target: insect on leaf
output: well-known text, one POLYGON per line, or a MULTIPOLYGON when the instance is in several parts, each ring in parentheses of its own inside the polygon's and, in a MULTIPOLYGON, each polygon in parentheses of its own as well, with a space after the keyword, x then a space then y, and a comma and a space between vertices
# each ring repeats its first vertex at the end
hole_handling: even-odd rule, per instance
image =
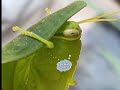
POLYGON ((74 78, 73 80, 73 75, 75 71, 77 62, 79 58, 81 46, 81 41, 80 39, 81 35, 81 31, 79 25, 75 22, 71 21, 67 21, 68 19, 80 10, 86 6, 86 3, 82 1, 75 1, 66 7, 46 17, 36 24, 29 28, 28 29, 27 31, 30 31, 47 40, 49 40, 54 44, 54 48, 50 49, 46 47, 43 43, 31 37, 23 35, 20 35, 13 40, 5 46, 3 47, 2 52, 2 82, 3 90, 54 90, 68 90, 69 86, 70 85, 74 85, 75 83, 74 78))
MULTIPOLYGON (((29 28, 27 29, 32 32, 33 32, 47 40, 49 40, 55 33, 69 18, 80 10, 87 5, 86 4, 86 3, 82 1, 76 1, 64 8, 46 17, 36 24, 29 28)), ((9 43, 2 48, 2 63, 4 63, 17 60, 24 58, 35 52, 43 46, 43 44, 37 40, 34 40, 36 39, 23 35, 21 35, 17 37, 9 43)))

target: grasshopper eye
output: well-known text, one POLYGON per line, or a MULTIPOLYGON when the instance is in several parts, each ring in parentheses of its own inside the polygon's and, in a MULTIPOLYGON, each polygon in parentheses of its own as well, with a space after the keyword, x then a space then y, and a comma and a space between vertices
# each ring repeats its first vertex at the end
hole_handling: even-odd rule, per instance
POLYGON ((76 37, 80 35, 80 31, 76 29, 66 29, 63 33, 64 36, 67 37, 71 38, 76 37))

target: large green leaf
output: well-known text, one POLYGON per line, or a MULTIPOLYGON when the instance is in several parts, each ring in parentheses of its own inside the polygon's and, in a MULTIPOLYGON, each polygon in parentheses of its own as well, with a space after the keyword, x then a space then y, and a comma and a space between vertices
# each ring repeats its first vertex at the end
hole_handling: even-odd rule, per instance
MULTIPOLYGON (((55 33, 65 22, 67 20, 73 15, 87 5, 86 4, 86 3, 82 1, 76 1, 64 8, 46 17, 36 24, 29 28, 27 29, 30 31, 31 31, 44 38, 47 40, 49 40, 55 33)), ((2 63, 4 63, 17 60, 24 58, 30 55, 31 54, 32 54, 42 47, 43 45, 42 43, 34 39, 35 38, 28 37, 24 35, 20 35, 5 46, 2 49, 2 63)))

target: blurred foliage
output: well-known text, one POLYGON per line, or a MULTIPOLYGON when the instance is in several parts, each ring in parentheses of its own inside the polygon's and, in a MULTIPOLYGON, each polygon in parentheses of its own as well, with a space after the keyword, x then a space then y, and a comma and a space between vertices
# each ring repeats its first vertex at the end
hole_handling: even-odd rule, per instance
MULTIPOLYGON (((108 12, 109 10, 107 12, 106 8, 101 6, 96 2, 93 3, 91 0, 83 0, 86 1, 88 6, 89 6, 95 10, 97 14, 100 14, 108 12)), ((116 29, 120 31, 120 19, 114 22, 108 22, 111 23, 114 27, 118 28, 116 29)), ((110 16, 110 18, 114 18, 114 16, 110 16)), ((120 0, 115 0, 119 2, 120 2, 120 0)), ((107 3, 107 0, 103 0, 106 1, 107 3)), ((102 0, 101 3, 103 2, 102 0)), ((108 7, 108 9, 109 9, 109 8, 108 7)), ((107 18, 107 17, 106 16, 106 18, 107 18)))
POLYGON ((99 50, 99 53, 104 56, 105 59, 111 64, 113 68, 119 76, 120 79, 120 65, 119 58, 112 54, 111 52, 104 49, 100 49, 102 50, 99 50))
POLYGON ((120 0, 115 0, 119 5, 120 5, 120 0))

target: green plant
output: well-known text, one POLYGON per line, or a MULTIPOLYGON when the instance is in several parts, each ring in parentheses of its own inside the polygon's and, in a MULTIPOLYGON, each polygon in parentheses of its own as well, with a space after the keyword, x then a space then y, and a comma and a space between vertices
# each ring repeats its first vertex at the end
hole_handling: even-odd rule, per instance
POLYGON ((114 13, 106 14, 93 18, 86 20, 78 22, 71 21, 67 21, 70 17, 86 6, 86 3, 82 1, 76 1, 64 8, 54 13, 49 15, 36 24, 31 27, 26 31, 18 27, 13 27, 14 31, 18 30, 22 32, 22 35, 20 35, 13 40, 5 46, 3 47, 2 52, 2 86, 3 90, 68 90, 70 84, 71 85, 75 85, 75 81, 73 78, 77 63, 80 54, 81 44, 81 39, 80 41, 81 35, 81 30, 79 26, 79 24, 88 22, 105 21, 113 21, 117 19, 100 19, 103 17, 111 15, 118 13, 118 12, 114 13), (45 46, 47 45, 48 47, 45 46))

